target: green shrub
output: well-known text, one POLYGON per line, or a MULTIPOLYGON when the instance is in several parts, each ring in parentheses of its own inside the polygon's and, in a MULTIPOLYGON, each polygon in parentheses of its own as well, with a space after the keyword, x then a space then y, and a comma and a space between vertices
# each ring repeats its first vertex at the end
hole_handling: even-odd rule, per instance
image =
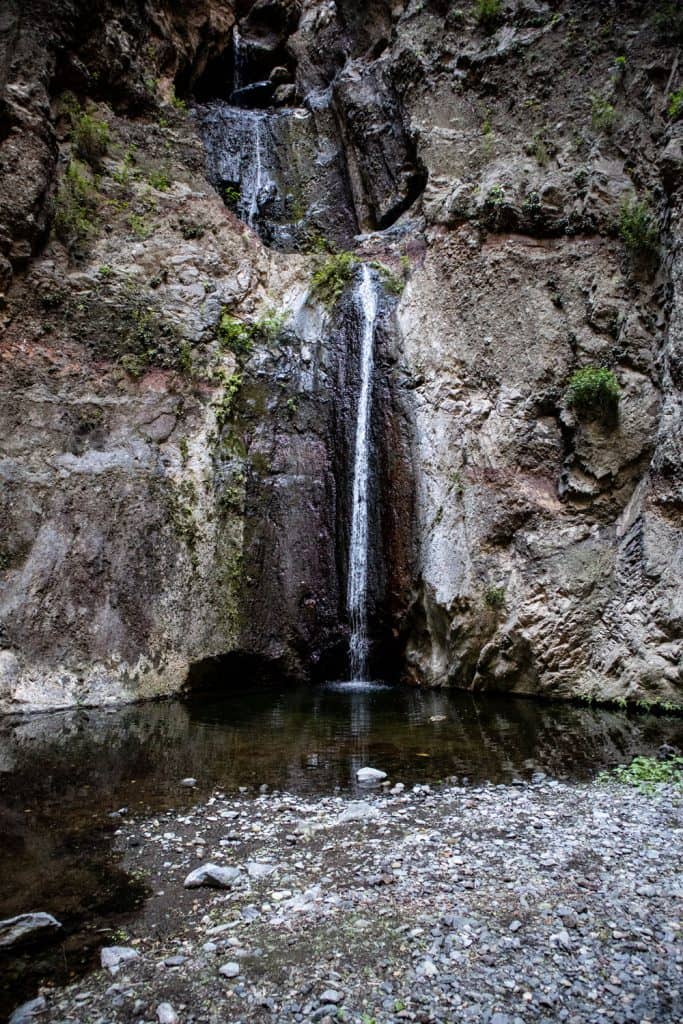
POLYGON ((492 608, 502 608, 505 603, 505 588, 498 586, 490 586, 485 593, 485 601, 487 605, 492 608))
POLYGON ((502 18, 502 0, 476 0, 475 9, 475 15, 480 25, 488 30, 495 28, 500 22, 502 18))
POLYGON ((593 129, 598 132, 611 133, 614 127, 616 118, 616 112, 613 105, 603 98, 596 96, 591 96, 591 121, 593 129))
POLYGON ((674 121, 678 120, 683 114, 683 88, 674 92, 670 95, 667 110, 668 115, 671 120, 674 121))
POLYGON ((310 295, 329 307, 334 306, 353 277, 356 268, 359 262, 358 258, 352 252, 342 252, 329 256, 312 274, 310 295))
POLYGON ((238 357, 247 356, 251 353, 254 343, 254 330, 253 325, 249 325, 234 317, 224 310, 219 321, 217 332, 219 344, 230 351, 238 357))
POLYGON ((596 367, 588 366, 574 372, 570 377, 565 397, 565 402, 579 414, 591 415, 609 419, 613 417, 617 409, 620 391, 616 376, 612 371, 603 367, 596 367))
POLYGON ((273 341, 282 327, 284 320, 282 315, 272 312, 251 324, 248 324, 232 315, 224 308, 219 321, 217 331, 217 337, 220 345, 230 351, 239 358, 248 357, 251 353, 256 342, 267 343, 273 341))
POLYGON ((97 220, 97 192, 93 181, 84 165, 73 159, 69 164, 58 190, 55 202, 54 228, 57 236, 70 251, 74 252, 80 248, 86 240, 95 233, 97 220))
POLYGON ((149 183, 151 187, 158 191, 167 192, 171 185, 171 180, 169 174, 164 171, 152 171, 149 176, 149 183))
POLYGON ((136 236, 143 240, 147 239, 152 233, 152 228, 144 216, 139 214, 131 214, 128 218, 128 222, 131 229, 136 236))
POLYGON ((647 202, 639 200, 635 197, 631 197, 622 204, 620 212, 619 233, 625 245, 632 255, 639 256, 651 256, 657 253, 659 242, 659 234, 655 217, 647 202))
POLYGON ((670 784, 683 789, 683 757, 677 756, 667 760, 662 760, 645 756, 636 756, 629 766, 621 765, 608 772, 601 772, 598 777, 599 782, 617 781, 634 787, 650 795, 658 784, 670 784))
POLYGON ((79 157, 94 167, 98 167, 102 159, 106 154, 110 143, 110 134, 108 126, 105 122, 94 117, 86 112, 82 111, 73 119, 72 140, 76 152, 79 157))
POLYGON ((216 426, 219 433, 231 418, 233 413, 235 402, 242 386, 242 375, 239 373, 234 373, 223 380, 224 390, 220 398, 213 406, 216 413, 216 426))

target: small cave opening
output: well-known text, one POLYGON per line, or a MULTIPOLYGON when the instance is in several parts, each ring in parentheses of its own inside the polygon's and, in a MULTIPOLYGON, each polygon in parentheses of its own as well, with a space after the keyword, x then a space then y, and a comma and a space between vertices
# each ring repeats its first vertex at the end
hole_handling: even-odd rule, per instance
POLYGON ((286 679, 286 673, 282 665, 260 655, 238 651, 206 657, 191 664, 183 688, 184 696, 189 697, 199 694, 219 694, 246 687, 271 686, 286 679))

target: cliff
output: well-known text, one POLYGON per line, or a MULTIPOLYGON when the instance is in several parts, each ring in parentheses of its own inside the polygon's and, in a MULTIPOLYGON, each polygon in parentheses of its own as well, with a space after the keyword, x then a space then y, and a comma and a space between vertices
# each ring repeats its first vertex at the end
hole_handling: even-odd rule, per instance
POLYGON ((0 284, 1 288, 0 709, 5 711, 112 702, 175 692, 213 672, 276 672, 304 678, 344 673, 349 630, 344 602, 350 510, 350 466, 358 381, 358 314, 352 288, 359 260, 370 261, 383 287, 377 324, 372 437, 370 608, 375 673, 429 685, 680 704, 683 589, 681 426, 683 369, 683 258, 680 245, 683 94, 678 52, 683 24, 675 6, 580 2, 372 2, 202 1, 187 10, 173 2, 8 2, 0 20, 0 284))

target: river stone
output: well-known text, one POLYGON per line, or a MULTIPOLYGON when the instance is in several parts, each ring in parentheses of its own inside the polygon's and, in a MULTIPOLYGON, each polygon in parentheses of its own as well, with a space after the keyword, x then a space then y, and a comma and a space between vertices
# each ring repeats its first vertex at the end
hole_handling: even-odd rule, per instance
POLYGON ((162 1002, 157 1006, 156 1014, 159 1024, 178 1024, 179 1018, 172 1005, 167 1002, 162 1002))
POLYGON ((239 868, 218 866, 211 863, 207 863, 193 870, 186 878, 183 884, 185 888, 209 887, 223 889, 230 889, 239 876, 239 868))
POLYGON ((240 972, 240 967, 238 963, 233 961, 234 962, 229 962, 223 965, 219 968, 219 973, 228 978, 233 978, 238 976, 240 972))
POLYGON ((130 947, 122 947, 115 946, 102 948, 100 956, 102 967, 109 969, 112 974, 116 974, 121 964, 135 959, 139 957, 138 951, 130 947))
POLYGON ((266 878, 275 871, 275 865, 267 863, 253 861, 247 863, 246 868, 250 878, 256 880, 260 880, 266 878))
POLYGON ((381 817, 381 812, 378 807, 365 801, 357 801, 349 804, 349 806, 339 815, 338 822, 340 824, 353 821, 367 821, 376 819, 381 817))
POLYGON ((363 767, 357 771, 356 775, 358 782, 378 782, 387 778, 387 773, 371 767, 363 767))
POLYGON ((51 914, 40 912, 23 914, 0 921, 0 949, 14 946, 26 941, 50 936, 61 929, 61 925, 51 914))

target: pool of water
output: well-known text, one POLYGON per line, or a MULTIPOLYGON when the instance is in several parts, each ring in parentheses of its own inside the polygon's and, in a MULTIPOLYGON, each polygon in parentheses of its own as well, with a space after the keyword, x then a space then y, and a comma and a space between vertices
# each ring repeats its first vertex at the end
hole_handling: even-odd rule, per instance
POLYGON ((146 898, 144 884, 128 876, 112 851, 112 836, 121 819, 113 815, 125 806, 130 814, 148 814, 197 802, 217 787, 225 791, 263 786, 309 795, 356 790, 355 771, 364 765, 382 768, 395 783, 435 782, 454 777, 459 781, 506 783, 542 771, 555 778, 586 779, 602 768, 657 749, 662 742, 683 746, 683 720, 620 711, 453 693, 419 691, 389 686, 330 683, 320 687, 250 686, 224 694, 105 710, 80 710, 0 722, 0 919, 34 910, 49 911, 65 924, 66 940, 57 947, 0 961, 0 1014, 31 995, 42 976, 64 980, 86 967, 112 930, 146 898), (179 782, 190 775, 198 781, 196 789, 184 789, 179 782))

